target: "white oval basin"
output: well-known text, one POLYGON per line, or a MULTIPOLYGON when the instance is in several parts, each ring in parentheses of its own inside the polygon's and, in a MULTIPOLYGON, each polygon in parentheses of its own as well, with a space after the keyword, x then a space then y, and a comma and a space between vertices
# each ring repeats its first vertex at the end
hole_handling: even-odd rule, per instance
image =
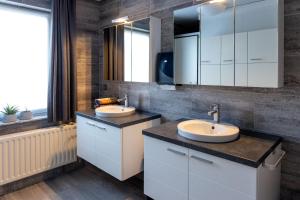
POLYGON ((102 106, 96 109, 95 110, 97 116, 102 117, 123 117, 131 115, 135 113, 135 108, 133 107, 126 107, 118 105, 109 105, 107 106, 102 106))
POLYGON ((179 135, 188 139, 204 142, 210 142, 214 143, 229 142, 235 140, 239 135, 239 128, 235 126, 227 124, 216 124, 212 122, 201 120, 190 120, 179 123, 177 127, 179 135))

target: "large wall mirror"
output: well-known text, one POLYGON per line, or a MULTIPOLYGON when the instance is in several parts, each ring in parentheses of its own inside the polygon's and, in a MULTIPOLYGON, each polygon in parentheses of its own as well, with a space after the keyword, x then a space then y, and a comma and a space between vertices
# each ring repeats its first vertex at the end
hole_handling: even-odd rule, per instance
POLYGON ((116 25, 104 29, 104 54, 103 58, 104 70, 104 80, 113 80, 131 82, 149 82, 153 81, 154 72, 153 72, 155 60, 153 52, 155 42, 151 42, 156 35, 154 22, 155 22, 156 18, 151 17, 148 18, 116 25))
POLYGON ((216 1, 212 0, 205 3, 184 8, 174 11, 174 70, 175 84, 182 84, 222 86, 263 87, 277 88, 283 85, 283 0, 220 0, 216 1))

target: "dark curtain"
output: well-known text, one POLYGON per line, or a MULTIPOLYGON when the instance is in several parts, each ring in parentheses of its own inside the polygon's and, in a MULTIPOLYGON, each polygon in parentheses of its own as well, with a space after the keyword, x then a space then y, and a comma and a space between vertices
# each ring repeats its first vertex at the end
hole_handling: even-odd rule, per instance
POLYGON ((76 75, 75 52, 75 26, 76 20, 75 16, 76 8, 76 1, 72 0, 52 0, 52 26, 51 49, 51 58, 48 93, 48 120, 51 122, 67 123, 73 121, 75 117, 76 103, 76 75))
POLYGON ((123 81, 124 79, 124 27, 123 25, 119 25, 117 26, 116 26, 104 29, 104 80, 116 80, 123 81))

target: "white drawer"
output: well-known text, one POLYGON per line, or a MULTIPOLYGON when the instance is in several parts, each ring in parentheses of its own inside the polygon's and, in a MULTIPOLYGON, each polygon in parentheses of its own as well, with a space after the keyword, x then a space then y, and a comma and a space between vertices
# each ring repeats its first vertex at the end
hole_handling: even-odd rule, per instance
MULTIPOLYGON (((218 185, 222 186, 220 188, 216 187, 215 188, 216 193, 218 189, 223 190, 231 190, 242 194, 239 196, 248 196, 244 199, 250 199, 256 196, 257 176, 256 177, 257 170, 254 168, 234 162, 210 155, 193 150, 189 150, 189 176, 195 179, 199 179, 193 181, 193 184, 201 183, 202 182, 206 182, 216 186, 218 185)), ((219 192, 224 194, 227 192, 219 192)), ((229 197, 224 199, 231 199, 229 197)))

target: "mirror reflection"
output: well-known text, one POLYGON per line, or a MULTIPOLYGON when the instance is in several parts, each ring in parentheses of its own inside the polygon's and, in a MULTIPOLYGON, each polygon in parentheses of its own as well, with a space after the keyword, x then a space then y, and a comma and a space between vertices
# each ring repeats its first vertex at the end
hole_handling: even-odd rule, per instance
POLYGON ((149 58, 150 54, 149 50, 150 48, 150 18, 123 24, 110 27, 104 29, 104 80, 113 80, 133 82, 149 82, 150 78, 149 70, 150 62, 149 58))
POLYGON ((201 85, 213 85, 234 86, 234 15, 233 0, 228 0, 218 3, 210 3, 204 4, 199 8, 200 12, 201 28, 201 59, 200 81, 199 81, 201 85))
POLYGON ((283 23, 280 19, 281 15, 280 14, 280 1, 268 0, 222 0, 218 1, 209 1, 205 3, 184 8, 174 11, 174 70, 175 84, 182 84, 222 86, 265 87, 280 87, 283 83, 283 58, 279 58, 279 52, 283 47, 283 23))
MULTIPOLYGON (((283 41, 283 35, 280 36, 280 21, 278 16, 279 10, 278 1, 270 0, 256 1, 258 0, 236 0, 236 21, 235 25, 236 31, 235 37, 236 55, 235 64, 236 82, 236 86, 261 87, 279 87, 283 81, 283 71, 280 75, 280 72, 283 68, 283 57, 281 60, 278 55, 283 55, 283 52, 279 54, 279 45, 281 45, 279 41, 283 41)), ((283 43, 282 46, 281 51, 283 48, 283 43)))

